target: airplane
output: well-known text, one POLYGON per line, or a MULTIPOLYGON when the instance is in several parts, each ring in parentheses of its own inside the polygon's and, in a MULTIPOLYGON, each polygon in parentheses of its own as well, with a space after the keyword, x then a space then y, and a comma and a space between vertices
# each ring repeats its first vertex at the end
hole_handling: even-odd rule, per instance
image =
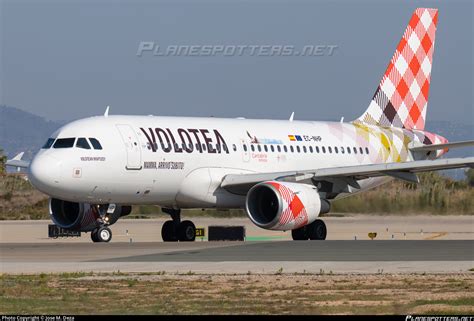
POLYGON ((49 209, 52 222, 65 229, 91 233, 92 242, 109 242, 112 237, 111 225, 131 211, 131 205, 151 204, 160 206, 172 218, 163 224, 161 234, 164 242, 195 241, 195 225, 190 220, 181 220, 181 209, 194 208, 244 209, 252 222, 263 229, 291 231, 293 240, 325 240, 327 235, 326 225, 318 216, 329 212, 333 201, 376 187, 395 178, 410 182, 418 182, 417 172, 474 167, 474 157, 458 158, 439 158, 450 149, 474 145, 474 141, 452 142, 441 136, 425 130, 425 124, 438 14, 438 9, 416 8, 367 109, 360 117, 348 122, 296 121, 293 113, 289 120, 234 119, 195 117, 169 117, 110 115, 108 106, 104 115, 73 121, 54 132, 30 163, 21 160, 21 154, 6 163, 11 166, 28 167, 28 178, 36 188, 50 196, 49 209))

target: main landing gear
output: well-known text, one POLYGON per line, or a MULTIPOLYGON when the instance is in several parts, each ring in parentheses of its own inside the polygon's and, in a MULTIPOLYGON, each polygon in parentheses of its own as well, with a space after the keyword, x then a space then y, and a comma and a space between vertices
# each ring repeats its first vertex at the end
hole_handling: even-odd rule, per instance
POLYGON ((293 240, 326 240, 327 230, 325 223, 322 220, 318 219, 310 224, 309 224, 298 229, 292 230, 292 236, 293 240))
POLYGON ((167 221, 163 224, 161 234, 164 242, 189 241, 195 241, 195 237, 196 229, 194 223, 188 220, 181 221, 180 214, 180 210, 164 208, 161 210, 171 216, 172 220, 167 221))

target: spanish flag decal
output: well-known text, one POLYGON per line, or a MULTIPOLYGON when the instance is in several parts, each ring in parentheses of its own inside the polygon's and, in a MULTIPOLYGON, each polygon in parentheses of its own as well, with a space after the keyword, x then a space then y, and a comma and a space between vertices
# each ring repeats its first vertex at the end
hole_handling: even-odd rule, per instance
POLYGON ((288 135, 288 137, 290 140, 291 141, 296 141, 296 139, 294 135, 288 135))

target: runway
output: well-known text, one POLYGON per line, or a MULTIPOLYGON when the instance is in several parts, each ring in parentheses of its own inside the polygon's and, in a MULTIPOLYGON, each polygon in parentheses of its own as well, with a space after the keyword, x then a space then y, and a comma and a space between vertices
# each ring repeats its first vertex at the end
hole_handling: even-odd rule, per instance
POLYGON ((3 273, 27 273, 37 270, 50 272, 67 271, 102 271, 110 269, 124 271, 168 271, 179 272, 196 271, 218 273, 227 272, 242 273, 253 270, 274 271, 285 266, 286 270, 298 272, 321 271, 322 267, 344 273, 373 271, 377 266, 377 270, 396 271, 403 267, 402 271, 458 272, 463 269, 471 269, 474 265, 474 240, 448 240, 446 241, 312 241, 234 242, 156 243, 151 242, 141 243, 125 243, 91 244, 81 243, 67 244, 63 243, 43 244, 9 243, 0 245, 2 261, 1 267, 3 273))

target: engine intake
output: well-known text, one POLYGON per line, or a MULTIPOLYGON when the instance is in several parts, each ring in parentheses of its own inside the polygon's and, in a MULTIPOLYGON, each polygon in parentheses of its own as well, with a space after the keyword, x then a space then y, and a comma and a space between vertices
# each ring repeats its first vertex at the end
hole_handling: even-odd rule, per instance
MULTIPOLYGON (((52 198, 49 203, 49 210, 52 221, 58 226, 70 230, 89 231, 95 229, 98 225, 97 219, 100 215, 97 206, 86 203, 78 203, 52 198)), ((108 220, 109 226, 113 224, 121 217, 130 214, 131 210, 131 206, 127 205, 117 205, 113 213, 108 215, 109 221, 108 220)), ((100 205, 104 207, 108 205, 100 205)))
POLYGON ((253 223, 262 228, 274 230, 292 230, 309 224, 316 220, 320 214, 329 212, 330 205, 328 201, 320 199, 319 194, 315 186, 307 184, 283 182, 271 181, 256 184, 248 193, 246 200, 246 210, 249 217, 253 223))

